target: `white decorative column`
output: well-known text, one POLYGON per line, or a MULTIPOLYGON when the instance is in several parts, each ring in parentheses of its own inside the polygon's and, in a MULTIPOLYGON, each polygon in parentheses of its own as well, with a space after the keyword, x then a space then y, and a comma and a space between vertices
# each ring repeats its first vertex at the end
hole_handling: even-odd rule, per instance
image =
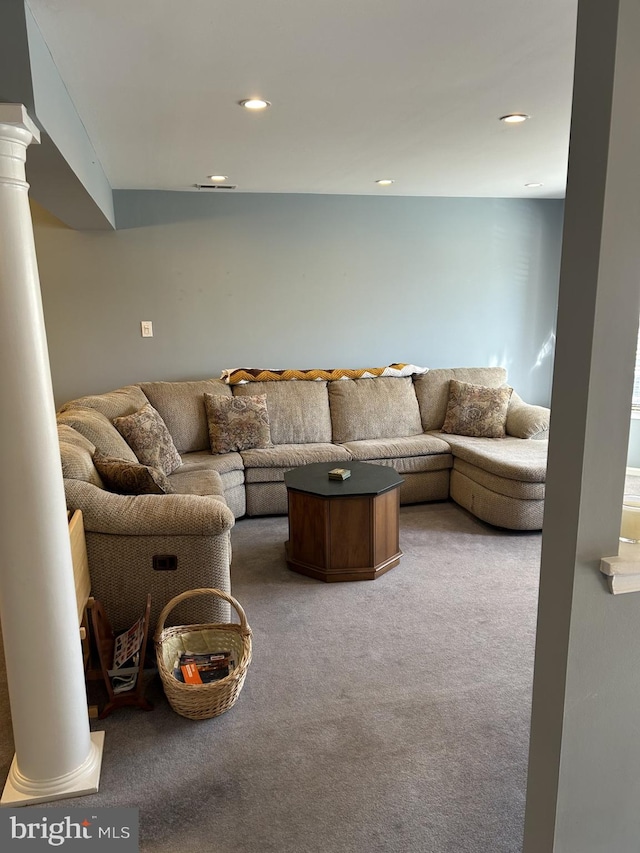
POLYGON ((0 103, 0 546, 0 622, 2 627, 16 752, 0 803, 4 805, 24 805, 92 793, 98 790, 104 732, 90 734, 66 509, 55 419, 53 395, 25 170, 26 148, 33 141, 39 142, 39 132, 22 105, 0 103))

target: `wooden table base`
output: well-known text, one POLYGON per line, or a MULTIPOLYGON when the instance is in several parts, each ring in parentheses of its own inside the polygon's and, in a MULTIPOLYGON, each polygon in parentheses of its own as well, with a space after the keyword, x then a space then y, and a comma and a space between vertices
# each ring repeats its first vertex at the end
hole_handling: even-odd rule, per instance
POLYGON ((398 564, 402 553, 399 547, 399 489, 395 488, 381 494, 338 497, 326 497, 288 489, 289 521, 289 539, 285 546, 287 563, 293 571, 327 582, 373 580, 398 564))

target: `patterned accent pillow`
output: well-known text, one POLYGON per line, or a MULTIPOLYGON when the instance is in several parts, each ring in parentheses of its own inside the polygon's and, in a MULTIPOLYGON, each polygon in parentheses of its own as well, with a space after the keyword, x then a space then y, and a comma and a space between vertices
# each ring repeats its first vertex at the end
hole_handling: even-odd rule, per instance
POLYGON ((232 397, 203 393, 207 417, 211 450, 212 454, 217 454, 251 449, 272 447, 269 418, 265 394, 232 397))
POLYGON ((500 438, 506 435, 505 427, 509 403, 513 389, 509 386, 491 387, 466 383, 451 379, 449 385, 449 396, 445 419, 441 429, 446 433, 478 437, 500 438))
POLYGON ((160 469, 104 455, 97 450, 93 458, 93 462, 105 485, 110 491, 129 495, 152 494, 166 494, 173 493, 174 489, 167 477, 160 469))
POLYGON ((145 465, 160 469, 163 473, 168 475, 180 467, 182 461, 171 436, 164 422, 159 414, 148 402, 138 411, 129 415, 118 417, 113 420, 114 425, 134 452, 139 462, 145 465))

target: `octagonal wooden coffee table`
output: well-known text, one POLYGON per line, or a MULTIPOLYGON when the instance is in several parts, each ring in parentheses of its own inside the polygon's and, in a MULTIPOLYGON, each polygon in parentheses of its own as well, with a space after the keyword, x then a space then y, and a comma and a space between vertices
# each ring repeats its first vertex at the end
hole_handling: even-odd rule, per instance
POLYGON ((402 553, 399 547, 399 488, 404 480, 389 466, 351 461, 308 464, 285 473, 288 501, 289 539, 285 546, 288 566, 296 572, 328 582, 375 579, 398 564, 402 553), (348 468, 352 475, 342 482, 329 479, 328 472, 336 467, 348 468))

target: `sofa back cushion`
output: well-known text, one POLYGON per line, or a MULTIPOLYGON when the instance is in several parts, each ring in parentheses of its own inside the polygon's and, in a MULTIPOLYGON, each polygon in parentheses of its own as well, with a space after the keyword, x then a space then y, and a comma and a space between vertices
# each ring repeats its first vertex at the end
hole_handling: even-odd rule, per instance
POLYGON ((67 409, 81 407, 95 409, 103 414, 110 421, 117 417, 131 414, 139 410, 149 401, 139 385, 131 385, 102 394, 85 396, 69 402, 62 406, 60 411, 64 413, 67 409))
POLYGON ((231 387, 218 379, 195 381, 178 381, 174 382, 162 381, 141 383, 140 387, 153 407, 157 410, 167 427, 180 454, 205 450, 209 450, 209 437, 204 398, 205 393, 223 396, 232 396, 231 387))
POLYGON ((134 462, 138 461, 133 451, 109 419, 101 412, 94 408, 78 406, 74 408, 68 408, 57 414, 57 422, 71 427, 87 439, 93 445, 106 455, 134 462))
POLYGON ((104 483, 94 465, 92 457, 96 447, 87 439, 67 424, 59 423, 57 428, 63 475, 65 479, 81 480, 102 488, 104 483))
POLYGON ((337 443, 378 438, 397 438, 420 434, 423 432, 418 404, 411 378, 377 378, 332 381, 329 386, 329 395, 333 441, 337 443))
POLYGON ((449 397, 449 383, 451 379, 461 382, 492 387, 498 387, 506 383, 507 373, 503 367, 483 367, 473 368, 432 369, 416 378, 414 385, 420 412, 423 431, 437 430, 441 429, 445 419, 449 397))
POLYGON ((290 380, 282 381, 251 382, 233 386, 233 396, 266 394, 272 443, 276 445, 283 444, 331 443, 332 432, 326 381, 290 380))

